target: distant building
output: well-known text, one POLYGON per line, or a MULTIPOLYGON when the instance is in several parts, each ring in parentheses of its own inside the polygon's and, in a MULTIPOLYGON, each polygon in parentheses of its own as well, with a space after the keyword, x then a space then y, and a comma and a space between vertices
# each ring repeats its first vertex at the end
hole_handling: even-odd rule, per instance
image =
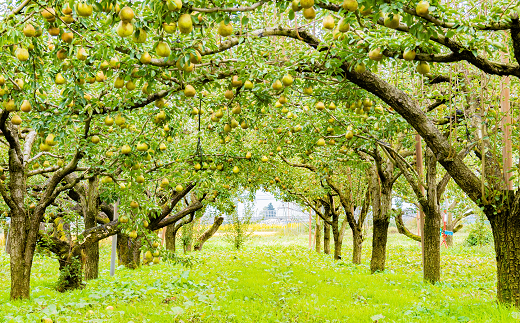
POLYGON ((277 213, 272 203, 269 203, 268 205, 261 210, 260 215, 263 218, 275 218, 277 213))

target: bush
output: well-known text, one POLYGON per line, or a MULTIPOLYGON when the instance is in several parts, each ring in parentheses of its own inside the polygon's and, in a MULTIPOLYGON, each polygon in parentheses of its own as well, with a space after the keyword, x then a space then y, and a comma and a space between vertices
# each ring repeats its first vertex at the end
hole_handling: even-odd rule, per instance
POLYGON ((486 245, 492 242, 493 240, 492 232, 488 225, 486 225, 482 218, 478 221, 470 227, 470 231, 468 236, 465 241, 466 246, 481 246, 486 245))
POLYGON ((235 208, 234 212, 231 214, 230 223, 230 230, 224 234, 224 239, 232 244, 234 248, 238 250, 242 248, 247 240, 251 238, 252 234, 250 231, 251 225, 253 224, 252 219, 254 212, 252 205, 246 203, 244 206, 244 214, 241 218, 235 208))

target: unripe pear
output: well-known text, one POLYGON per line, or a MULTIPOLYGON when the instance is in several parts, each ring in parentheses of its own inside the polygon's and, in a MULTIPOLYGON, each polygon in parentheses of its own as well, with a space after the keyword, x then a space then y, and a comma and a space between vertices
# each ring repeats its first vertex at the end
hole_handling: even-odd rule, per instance
POLYGON ((358 2, 355 0, 344 0, 344 1, 342 5, 343 9, 348 11, 351 12, 355 12, 358 8, 358 2))
POLYGON ((87 52, 86 52, 85 48, 82 47, 78 50, 77 55, 77 59, 85 61, 88 56, 87 52))
POLYGON ((71 32, 66 32, 62 33, 61 37, 62 41, 66 42, 64 43, 68 43, 70 44, 72 42, 73 38, 73 33, 71 32))
POLYGON ((142 28, 140 28, 136 30, 133 35, 132 40, 135 43, 145 43, 147 38, 147 32, 142 28))
POLYGON ((26 112, 30 112, 31 110, 31 105, 29 101, 28 100, 24 100, 22 103, 21 107, 21 111, 26 112))
POLYGON ((120 22, 117 28, 117 34, 121 37, 127 37, 133 34, 133 25, 129 22, 120 21, 120 22))
POLYGON ((152 59, 151 55, 147 52, 145 52, 141 55, 140 60, 140 62, 143 64, 148 64, 150 63, 152 59))
POLYGON ((253 83, 248 80, 246 82, 245 80, 244 87, 245 89, 249 90, 253 89, 254 85, 253 83))
POLYGON ((392 16, 389 14, 386 15, 384 21, 384 25, 389 28, 395 29, 399 27, 400 21, 401 18, 399 14, 395 13, 393 13, 392 16))
POLYGON ((23 30, 23 32, 26 37, 34 37, 36 33, 36 31, 32 24, 28 23, 29 24, 26 24, 23 30))
POLYGON ((193 86, 188 84, 185 89, 184 92, 185 96, 190 97, 194 97, 196 95, 196 91, 194 87, 193 86))
POLYGON ((227 25, 226 25, 224 21, 221 21, 219 25, 218 31, 217 31, 220 36, 225 37, 230 36, 233 32, 233 27, 230 21, 227 25))
POLYGON ((16 50, 15 55, 19 61, 24 61, 28 60, 29 56, 29 53, 27 49, 22 47, 16 50))
POLYGON ((419 62, 416 68, 416 71, 421 74, 424 75, 428 74, 430 71, 430 67, 428 63, 429 62, 420 61, 422 62, 419 62))
POLYGON ((114 88, 123 88, 123 87, 125 83, 123 78, 119 76, 115 79, 114 84, 114 88))
POLYGON ((423 0, 418 3, 416 7, 416 11, 417 15, 424 17, 424 16, 428 15, 429 9, 429 2, 423 0))
POLYGON ((77 11, 78 15, 84 17, 88 17, 92 15, 93 8, 92 5, 87 4, 83 2, 81 2, 77 4, 77 11))
POLYGON ((377 61, 381 61, 383 59, 383 55, 380 48, 376 48, 372 50, 371 50, 368 55, 371 60, 377 61))
POLYGON ((306 9, 311 8, 314 4, 314 0, 300 0, 300 4, 302 7, 302 8, 306 9))
POLYGON ((403 59, 407 61, 411 61, 415 59, 416 55, 416 52, 413 50, 406 50, 403 54, 403 59))
POLYGON ((119 13, 119 17, 122 21, 126 22, 130 22, 134 17, 135 16, 133 11, 130 7, 126 6, 122 8, 119 13))
POLYGON ((169 57, 171 53, 170 46, 165 42, 159 41, 157 44, 156 48, 156 52, 158 56, 163 57, 169 57))
POLYGON ((333 30, 335 26, 335 21, 333 16, 331 15, 327 15, 323 20, 323 27, 324 29, 333 30))
POLYGON ((316 13, 313 7, 311 7, 303 10, 303 14, 304 18, 308 20, 312 20, 316 17, 316 13))
POLYGON ((163 30, 167 33, 171 34, 174 33, 177 27, 176 23, 174 22, 170 23, 164 23, 162 24, 163 30))
POLYGON ((179 11, 182 7, 182 1, 180 0, 167 0, 166 2, 167 6, 170 11, 179 11))
POLYGON ((184 14, 180 16, 180 17, 177 24, 180 32, 183 34, 188 34, 193 30, 193 26, 192 19, 190 14, 184 14))

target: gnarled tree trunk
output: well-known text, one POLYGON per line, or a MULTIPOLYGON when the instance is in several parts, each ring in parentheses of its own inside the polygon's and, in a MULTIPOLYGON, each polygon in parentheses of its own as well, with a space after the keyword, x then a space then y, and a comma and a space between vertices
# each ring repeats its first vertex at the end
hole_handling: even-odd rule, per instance
POLYGON ((324 230, 322 231, 324 232, 323 239, 323 252, 326 254, 330 254, 330 233, 331 229, 329 224, 328 223, 324 221, 323 226, 324 230))
MULTIPOLYGON (((99 193, 98 189, 99 181, 97 176, 89 179, 84 210, 85 211, 84 216, 85 229, 93 228, 97 225, 96 218, 99 212, 99 193)), ((85 264, 84 268, 85 280, 97 279, 99 274, 99 241, 97 241, 85 246, 85 264)))
POLYGON ((211 238, 218 230, 219 228, 222 224, 224 220, 224 217, 220 216, 214 217, 214 221, 211 227, 209 228, 202 234, 198 237, 194 245, 194 251, 201 251, 205 242, 211 238))

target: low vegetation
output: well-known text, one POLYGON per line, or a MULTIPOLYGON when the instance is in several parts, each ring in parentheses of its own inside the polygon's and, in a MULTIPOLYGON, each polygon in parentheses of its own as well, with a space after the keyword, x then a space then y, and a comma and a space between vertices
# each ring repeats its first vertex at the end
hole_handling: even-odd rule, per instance
MULTIPOLYGON (((0 320, 8 322, 34 322, 48 316, 55 322, 186 322, 348 322, 501 322, 511 322, 520 315, 517 311, 497 304, 495 299, 496 287, 494 254, 492 246, 469 248, 464 245, 467 232, 456 236, 455 246, 449 249, 443 247, 441 260, 443 281, 435 285, 423 283, 419 245, 401 235, 390 235, 388 266, 384 273, 370 275, 368 247, 364 251, 362 265, 353 265, 347 261, 334 261, 332 256, 309 252, 306 236, 254 236, 242 250, 237 250, 220 236, 208 241, 202 252, 189 254, 188 267, 163 261, 158 265, 144 266, 138 270, 118 268, 115 278, 109 278, 109 244, 101 244, 101 278, 90 282, 85 289, 61 293, 55 291, 58 262, 46 256, 38 255, 35 262, 32 299, 28 301, 9 301, 8 289, 0 290, 0 320)), ((0 285, 8 285, 8 259, 4 253, 0 253, 0 285)), ((346 240, 345 254, 351 251, 351 240, 346 240)))

